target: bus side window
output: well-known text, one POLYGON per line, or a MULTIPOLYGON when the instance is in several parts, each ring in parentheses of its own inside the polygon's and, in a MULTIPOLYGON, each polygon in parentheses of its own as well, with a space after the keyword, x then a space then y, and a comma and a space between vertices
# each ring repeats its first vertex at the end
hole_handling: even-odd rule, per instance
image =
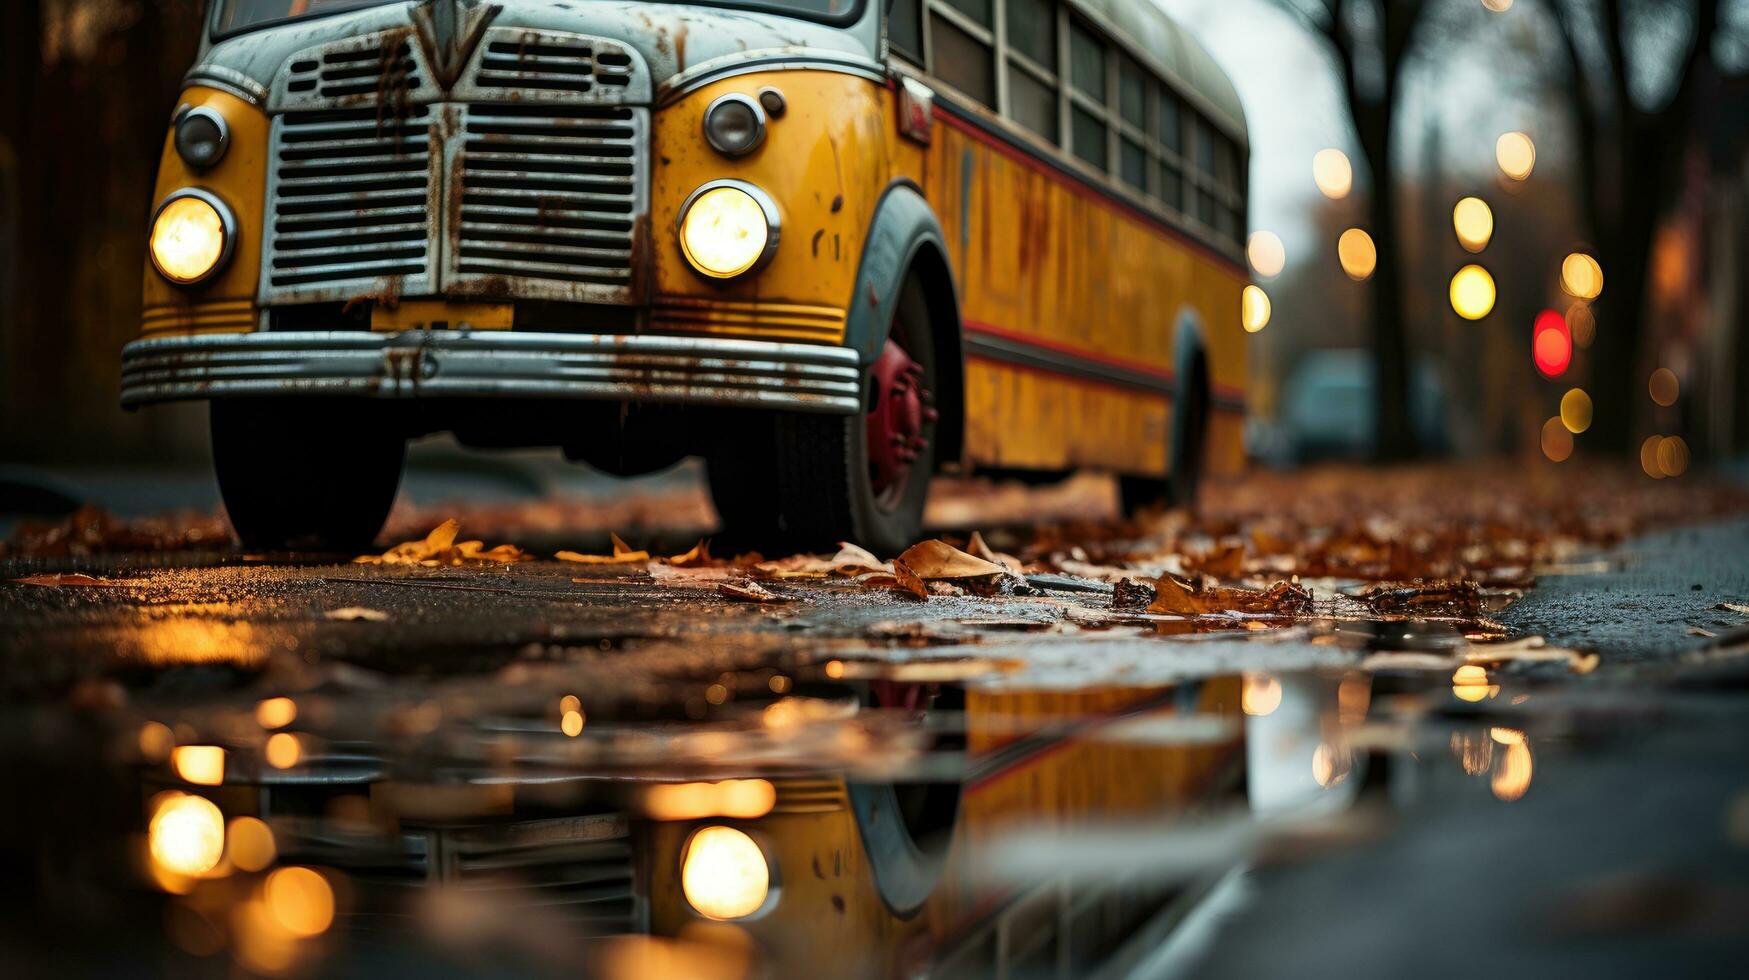
POLYGON ((1054 144, 1059 144, 1057 24, 1056 9, 1050 0, 1007 0, 1004 4, 1008 51, 1006 74, 1009 117, 1054 144))
POLYGON ((892 50, 918 65, 924 64, 924 52, 922 38, 921 8, 922 0, 894 0, 889 8, 888 27, 889 46, 892 50))
POLYGON ((1107 84, 1106 49, 1100 38, 1078 21, 1071 19, 1069 37, 1069 71, 1071 86, 1070 132, 1071 151, 1079 158, 1102 171, 1108 171, 1108 153, 1106 123, 1107 84))
POLYGON ((929 71, 935 77, 989 108, 996 108, 996 90, 994 68, 994 33, 992 27, 992 0, 939 0, 930 4, 928 21, 930 57, 929 71))
POLYGON ((1155 193, 1166 206, 1174 210, 1183 210, 1181 191, 1183 158, 1183 120, 1178 97, 1166 86, 1158 86, 1154 136, 1160 152, 1156 165, 1158 169, 1155 193))

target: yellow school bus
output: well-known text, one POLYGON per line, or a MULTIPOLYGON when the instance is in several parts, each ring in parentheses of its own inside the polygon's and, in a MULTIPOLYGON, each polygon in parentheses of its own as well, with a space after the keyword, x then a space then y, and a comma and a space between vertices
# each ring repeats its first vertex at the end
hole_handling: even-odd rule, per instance
POLYGON ((407 439, 446 430, 470 447, 551 446, 610 473, 644 473, 701 454, 725 525, 761 542, 852 540, 888 553, 914 542, 930 478, 940 470, 1051 473, 1087 466, 1122 474, 1126 503, 1192 495, 1199 476, 1241 465, 1246 126, 1234 89, 1206 53, 1147 0, 733 0, 684 4, 595 0, 213 0, 200 60, 188 75, 163 150, 149 235, 141 338, 124 348, 123 405, 209 400, 216 472, 233 525, 251 547, 354 546, 377 534, 397 489, 407 439))

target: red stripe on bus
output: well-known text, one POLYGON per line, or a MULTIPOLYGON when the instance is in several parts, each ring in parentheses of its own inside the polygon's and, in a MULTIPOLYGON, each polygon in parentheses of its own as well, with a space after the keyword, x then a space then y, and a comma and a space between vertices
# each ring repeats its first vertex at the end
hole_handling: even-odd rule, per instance
MULTIPOLYGON (((1136 373, 1153 377, 1167 383, 1175 382, 1175 371, 1142 362, 1114 357, 1084 348, 1023 333, 983 322, 962 319, 962 328, 965 332, 990 336, 1046 351, 1050 351, 1136 373)), ((1124 387, 1117 383, 1087 377, 1066 367, 1059 370, 1015 364, 985 355, 973 354, 970 359, 983 360, 1021 369, 1068 376, 1081 380, 1118 387, 1124 387)), ((1211 394, 1218 398, 1229 401, 1244 401, 1244 389, 1224 385, 1211 385, 1211 394)))

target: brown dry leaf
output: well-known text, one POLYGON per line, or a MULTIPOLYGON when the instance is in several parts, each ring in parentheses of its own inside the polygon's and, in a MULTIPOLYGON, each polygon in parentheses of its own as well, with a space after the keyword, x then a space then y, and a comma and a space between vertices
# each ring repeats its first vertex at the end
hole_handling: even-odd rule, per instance
POLYGON ((894 572, 895 586, 898 591, 910 594, 921 601, 927 601, 929 591, 923 579, 902 559, 895 560, 892 564, 894 572))
POLYGON ((461 524, 453 518, 444 521, 431 530, 424 538, 403 542, 378 555, 365 555, 354 558, 352 562, 360 564, 417 565, 432 567, 447 565, 460 565, 467 562, 513 563, 532 559, 515 545, 503 544, 487 550, 481 541, 455 542, 461 524))
POLYGON ((1013 556, 997 552, 990 548, 979 531, 974 531, 968 543, 967 552, 974 556, 1001 566, 1012 574, 1023 574, 1023 564, 1013 556))
POLYGON ((854 576, 869 572, 891 573, 891 567, 863 548, 848 542, 840 542, 840 550, 831 557, 815 555, 793 555, 785 558, 757 562, 753 566, 756 571, 768 577, 781 579, 798 578, 824 578, 830 575, 854 576))
POLYGON ((711 560, 707 539, 700 539, 692 548, 683 554, 672 556, 667 559, 667 564, 677 567, 694 566, 708 564, 711 560))
POLYGON ((634 550, 615 533, 610 532, 613 551, 611 556, 587 555, 572 551, 560 551, 555 556, 556 560, 588 564, 628 564, 649 561, 651 556, 647 550, 634 550))
POLYGON ((1714 608, 1725 611, 1735 612, 1741 615, 1749 615, 1749 605, 1731 602, 1719 602, 1714 608))
POLYGON ((968 578, 1007 574, 1007 570, 1001 565, 959 550, 938 539, 918 543, 906 550, 895 563, 895 569, 902 563, 921 579, 927 580, 968 578))
POLYGON ((9 581, 16 583, 44 587, 112 587, 126 585, 130 583, 95 577, 80 573, 62 573, 60 574, 43 574, 11 579, 9 581))
POLYGON ((1308 590, 1287 582, 1279 582, 1264 591, 1238 588, 1205 587, 1200 583, 1169 574, 1161 577, 1156 584, 1156 599, 1146 610, 1153 614, 1199 615, 1238 612, 1292 615, 1308 611, 1313 598, 1308 590))
POLYGON ((651 579, 656 582, 683 586, 692 583, 698 583, 745 577, 744 571, 729 567, 711 565, 703 566, 695 565, 677 566, 661 563, 652 563, 648 569, 651 579))
POLYGON ((1372 585, 1355 596, 1375 611, 1384 612, 1408 610, 1427 611, 1431 609, 1456 613, 1475 613, 1481 609, 1481 598, 1478 584, 1474 581, 1435 581, 1418 580, 1407 582, 1389 582, 1372 585))
POLYGON ((1245 550, 1244 545, 1233 545, 1215 550, 1195 558, 1188 563, 1190 567, 1206 575, 1225 580, 1239 578, 1243 573, 1245 550))
POLYGON ((717 587, 719 594, 731 599, 759 603, 784 603, 792 601, 789 597, 774 594, 756 582, 749 580, 741 582, 720 582, 717 587))

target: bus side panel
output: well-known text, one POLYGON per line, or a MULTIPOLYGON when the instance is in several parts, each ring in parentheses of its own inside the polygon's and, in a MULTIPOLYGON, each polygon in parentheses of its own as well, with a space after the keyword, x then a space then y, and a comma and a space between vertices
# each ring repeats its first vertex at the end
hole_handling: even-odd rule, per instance
MULTIPOLYGON (((1048 469, 1089 466, 1134 473, 1163 474, 1167 466, 1177 322, 1188 310, 1201 323, 1215 389, 1238 399, 1244 382, 1244 336, 1238 324, 1242 269, 1055 168, 1042 158, 1043 150, 1023 150, 942 108, 938 113, 926 187, 949 241, 958 273, 967 341, 967 455, 973 463, 987 466, 1048 469), (988 355, 992 346, 1025 356, 988 355)), ((1211 426, 1210 470, 1227 472, 1241 464, 1240 415, 1218 412, 1222 399, 1217 397, 1217 415, 1234 417, 1211 426)))

